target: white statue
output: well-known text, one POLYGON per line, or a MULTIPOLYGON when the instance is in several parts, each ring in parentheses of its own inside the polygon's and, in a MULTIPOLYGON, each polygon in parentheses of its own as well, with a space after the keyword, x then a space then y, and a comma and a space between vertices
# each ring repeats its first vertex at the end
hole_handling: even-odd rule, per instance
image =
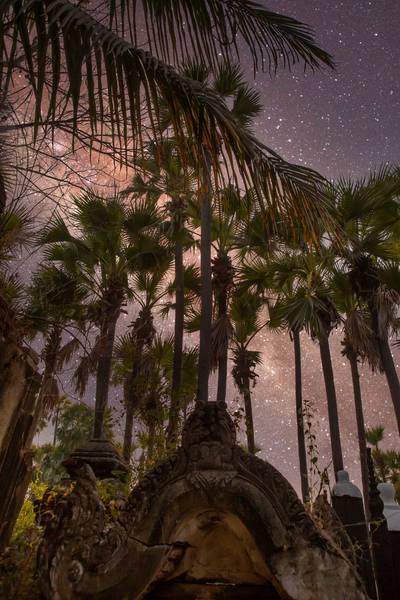
POLYGON ((384 515, 387 521, 388 529, 394 531, 400 531, 400 507, 395 498, 395 489, 393 484, 389 482, 384 483, 379 483, 378 488, 382 500, 384 504, 384 515))
POLYGON ((353 497, 362 498, 361 492, 357 486, 350 481, 349 477, 349 473, 345 470, 341 470, 337 472, 337 482, 333 488, 332 492, 334 496, 349 496, 353 497))

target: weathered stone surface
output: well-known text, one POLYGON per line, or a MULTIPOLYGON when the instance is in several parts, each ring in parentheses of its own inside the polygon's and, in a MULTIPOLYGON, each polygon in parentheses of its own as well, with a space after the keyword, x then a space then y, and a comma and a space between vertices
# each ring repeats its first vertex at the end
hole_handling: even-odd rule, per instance
POLYGON ((58 502, 55 521, 47 524, 39 562, 45 596, 56 600, 144 598, 241 598, 246 588, 250 598, 279 598, 287 600, 366 600, 366 595, 352 563, 314 524, 292 488, 279 472, 266 462, 246 453, 236 445, 235 429, 224 405, 209 403, 197 407, 188 420, 181 447, 173 458, 160 465, 135 488, 116 521, 105 522, 104 509, 98 497, 95 479, 90 468, 79 460, 66 465, 76 483, 73 493, 58 502))
POLYGON ((18 338, 13 315, 0 296, 0 480, 2 484, 0 488, 0 550, 7 544, 24 499, 31 475, 32 465, 31 445, 41 411, 40 403, 37 394, 40 384, 40 377, 37 372, 37 365, 38 359, 35 353, 24 347, 18 338))
POLYGON ((110 441, 105 439, 91 439, 83 445, 76 449, 71 454, 71 458, 81 460, 91 467, 96 477, 101 478, 110 478, 116 473, 122 473, 127 472, 128 468, 114 444, 110 441))

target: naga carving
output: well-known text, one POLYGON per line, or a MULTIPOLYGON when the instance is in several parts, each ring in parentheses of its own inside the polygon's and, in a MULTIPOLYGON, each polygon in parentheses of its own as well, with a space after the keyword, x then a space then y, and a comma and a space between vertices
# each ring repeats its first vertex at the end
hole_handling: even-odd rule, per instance
POLYGON ((45 528, 43 540, 38 552, 38 569, 44 595, 51 600, 75 600, 104 593, 111 581, 114 586, 128 579, 133 579, 131 586, 135 599, 149 592, 153 586, 167 577, 174 571, 186 548, 185 544, 159 544, 151 546, 129 536, 122 524, 107 513, 99 495, 95 476, 90 466, 80 460, 68 459, 63 463, 71 478, 75 483, 69 493, 60 494, 53 500, 44 498, 38 517, 45 528), (53 510, 46 510, 46 504, 49 509, 49 503, 53 505, 53 510), (129 555, 129 565, 124 562, 129 555))

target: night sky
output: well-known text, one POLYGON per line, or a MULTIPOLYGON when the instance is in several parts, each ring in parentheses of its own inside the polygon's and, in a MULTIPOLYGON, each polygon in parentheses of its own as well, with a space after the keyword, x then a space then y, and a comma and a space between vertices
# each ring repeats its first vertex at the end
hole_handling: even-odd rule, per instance
MULTIPOLYGON (((400 2, 391 0, 363 1, 348 0, 341 2, 322 0, 269 0, 263 2, 266 8, 292 16, 313 26, 318 44, 333 55, 337 66, 335 71, 304 72, 300 66, 291 73, 281 71, 273 80, 266 74, 259 74, 253 83, 261 94, 265 109, 254 126, 261 140, 288 160, 314 168, 330 179, 365 176, 370 169, 385 163, 400 163, 400 96, 398 47, 400 15, 400 2)), ((288 336, 263 331, 256 339, 254 347, 263 351, 263 365, 258 369, 259 377, 253 393, 256 429, 256 443, 261 449, 260 456, 267 459, 279 469, 295 487, 299 489, 294 396, 294 365, 292 345, 288 336)), ((332 333, 332 346, 345 464, 354 480, 359 481, 358 454, 350 369, 340 353, 340 331, 332 333)), ((320 467, 326 467, 330 459, 330 449, 326 403, 318 348, 302 334, 303 357, 304 397, 314 405, 314 428, 320 453, 320 467)), ((383 424, 386 429, 387 446, 398 449, 398 438, 390 399, 384 376, 371 374, 367 369, 362 369, 362 384, 367 427, 383 424)), ((252 63, 244 47, 242 64, 252 82, 252 63)), ((227 396, 234 400, 238 395, 230 381, 227 396)), ((94 389, 91 385, 87 401, 94 401, 94 389)), ((63 376, 67 389, 71 372, 63 376)), ((134 315, 121 319, 124 327, 134 315)), ((170 330, 173 323, 164 323, 163 330, 170 330)), ((118 393, 114 392, 114 403, 118 393)), ((400 358, 397 350, 397 364, 400 358)))
MULTIPOLYGON (((292 74, 281 71, 273 81, 266 75, 258 75, 255 83, 265 105, 263 117, 258 120, 256 131, 261 139, 288 160, 312 167, 330 179, 365 176, 369 170, 384 163, 398 164, 400 155, 400 120, 399 41, 400 3, 392 0, 361 1, 349 0, 341 2, 314 0, 264 0, 265 7, 294 17, 313 26, 317 42, 335 57, 336 71, 304 72, 299 66, 292 74)), ((263 449, 260 455, 277 466, 298 489, 298 477, 294 399, 294 374, 292 345, 288 337, 265 332, 255 344, 263 344, 264 361, 255 391, 256 442, 263 449)), ((350 370, 340 353, 340 331, 332 335, 332 346, 345 464, 353 478, 359 482, 358 452, 350 370)), ((315 406, 315 429, 321 457, 320 466, 326 466, 331 459, 326 404, 318 348, 303 335, 304 396, 315 406)), ((384 424, 388 446, 399 449, 394 417, 384 375, 372 375, 365 367, 362 371, 362 387, 367 427, 384 424)), ((400 354, 397 350, 396 361, 399 369, 400 354)), ((251 78, 250 60, 247 67, 251 78)))

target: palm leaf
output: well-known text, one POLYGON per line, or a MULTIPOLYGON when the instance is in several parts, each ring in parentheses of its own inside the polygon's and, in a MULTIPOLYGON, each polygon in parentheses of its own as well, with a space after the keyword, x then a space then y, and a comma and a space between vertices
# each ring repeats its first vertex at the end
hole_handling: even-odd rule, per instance
POLYGON ((90 375, 92 375, 96 372, 102 340, 100 334, 96 340, 93 348, 89 352, 85 352, 73 374, 73 379, 76 391, 81 397, 85 394, 90 375))
POLYGON ((57 370, 61 370, 66 363, 70 361, 74 353, 78 350, 80 346, 80 341, 76 338, 74 338, 62 346, 58 352, 57 357, 57 370))
MULTIPOLYGON (((189 46, 199 62, 217 66, 221 58, 226 61, 233 57, 240 61, 239 47, 246 46, 250 49, 255 70, 276 70, 278 66, 291 66, 300 61, 313 68, 323 64, 332 65, 331 57, 315 45, 310 28, 292 18, 268 11, 259 3, 252 0, 162 0, 143 0, 132 4, 126 0, 121 1, 121 11, 126 10, 133 23, 133 40, 139 38, 143 14, 147 25, 149 48, 168 62, 174 61, 179 62, 181 56, 187 55, 189 46)), ((111 15, 117 16, 116 3, 109 2, 111 15)))
MULTIPOLYGON (((51 82, 49 111, 52 123, 57 123, 57 109, 64 110, 67 102, 72 104, 75 124, 72 131, 76 133, 79 103, 83 97, 82 81, 86 90, 91 90, 95 107, 89 114, 90 124, 95 132, 109 113, 113 147, 127 147, 129 142, 126 124, 131 127, 130 134, 139 148, 143 148, 144 122, 154 138, 160 138, 159 101, 160 95, 168 107, 183 166, 187 163, 188 148, 198 165, 203 163, 204 147, 211 155, 216 185, 221 181, 221 150, 223 155, 222 165, 229 166, 233 175, 238 169, 246 186, 252 185, 273 214, 285 213, 292 224, 300 224, 308 235, 315 230, 316 222, 320 221, 332 227, 332 218, 321 187, 322 179, 313 171, 286 163, 270 150, 258 142, 240 126, 218 94, 197 82, 184 77, 171 67, 106 28, 84 10, 65 0, 36 0, 32 1, 2 0, 0 17, 8 19, 14 15, 10 25, 17 29, 24 51, 33 89, 37 91, 41 84, 33 66, 34 44, 30 41, 46 34, 52 40, 63 40, 45 48, 53 74, 60 70, 61 54, 66 59, 69 89, 66 95, 56 76, 51 82), (108 106, 95 101, 107 96, 108 106), (144 106, 149 119, 141 118, 144 106), (95 63, 98 77, 92 76, 95 63)), ((226 23, 235 30, 237 26, 252 49, 263 48, 275 65, 283 59, 285 65, 301 60, 315 67, 321 60, 329 63, 329 57, 315 46, 307 28, 291 19, 266 12, 255 3, 244 0, 226 3, 209 0, 197 4, 194 10, 191 2, 185 3, 185 11, 195 19, 190 26, 199 29, 194 22, 209 26, 211 13, 219 24, 217 28, 223 40, 226 33, 226 23)), ((157 12, 154 3, 146 2, 147 9, 163 32, 170 31, 169 21, 160 25, 167 13, 182 17, 180 3, 175 11, 169 3, 157 3, 157 12)), ((204 39, 216 34, 210 30, 204 39)), ((40 102, 40 92, 35 99, 40 102)))
POLYGON ((40 396, 43 409, 46 412, 54 407, 60 397, 59 388, 57 381, 54 377, 48 377, 43 380, 42 386, 40 390, 40 396))

